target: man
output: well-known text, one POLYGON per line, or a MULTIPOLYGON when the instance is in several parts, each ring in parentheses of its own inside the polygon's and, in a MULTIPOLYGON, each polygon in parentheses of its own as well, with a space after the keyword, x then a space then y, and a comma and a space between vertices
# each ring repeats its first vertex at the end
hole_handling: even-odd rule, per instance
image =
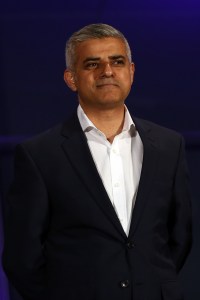
POLYGON ((6 233, 4 255, 4 267, 12 283, 26 300, 50 299, 63 300, 127 300, 183 300, 178 283, 177 274, 183 265, 191 247, 191 218, 190 197, 188 189, 188 175, 185 161, 183 140, 179 134, 149 122, 131 117, 124 103, 130 91, 134 75, 134 67, 129 46, 124 36, 113 27, 103 24, 93 24, 83 28, 71 36, 67 43, 66 50, 67 69, 64 74, 64 80, 71 90, 77 92, 79 103, 77 114, 66 122, 17 147, 16 154, 15 179, 8 196, 9 205, 6 226, 6 233))

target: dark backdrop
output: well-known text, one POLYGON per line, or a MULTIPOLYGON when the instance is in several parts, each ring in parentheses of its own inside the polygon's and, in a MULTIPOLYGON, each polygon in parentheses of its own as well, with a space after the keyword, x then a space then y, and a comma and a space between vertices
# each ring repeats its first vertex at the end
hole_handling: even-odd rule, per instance
MULTIPOLYGON (((199 221, 200 207, 199 201, 200 197, 199 180, 198 172, 200 167, 200 59, 200 4, 198 0, 139 0, 115 1, 111 0, 91 1, 41 1, 9 0, 1 3, 0 14, 0 153, 0 192, 3 199, 13 175, 13 149, 16 144, 26 138, 44 130, 65 119, 75 108, 77 104, 76 96, 65 85, 63 81, 63 71, 65 67, 64 54, 65 43, 70 34, 88 23, 104 22, 114 26, 123 32, 128 39, 133 52, 133 57, 136 67, 135 83, 127 101, 128 108, 137 116, 145 118, 181 132, 185 137, 186 141, 188 161, 191 175, 191 182, 193 198, 194 244, 191 254, 180 276, 185 290, 186 300, 200 300, 199 282, 200 274, 200 260, 197 255, 200 251, 199 221)), ((0 299, 6 300, 6 283, 1 285, 0 299)), ((10 300, 19 299, 12 288, 11 290, 10 300)), ((0 267, 0 279, 4 277, 0 267)))

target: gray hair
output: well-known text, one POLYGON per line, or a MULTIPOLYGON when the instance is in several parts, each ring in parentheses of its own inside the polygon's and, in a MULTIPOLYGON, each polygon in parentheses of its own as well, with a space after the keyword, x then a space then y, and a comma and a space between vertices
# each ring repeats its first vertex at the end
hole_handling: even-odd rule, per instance
POLYGON ((78 31, 74 33, 73 34, 69 39, 66 44, 65 55, 66 62, 66 66, 69 70, 73 70, 75 66, 76 60, 76 48, 78 44, 84 41, 91 39, 100 39, 105 38, 112 37, 120 39, 124 42, 126 49, 126 51, 129 61, 132 62, 131 52, 130 47, 127 40, 123 34, 119 31, 110 25, 99 23, 96 24, 91 24, 86 26, 82 28, 78 31))

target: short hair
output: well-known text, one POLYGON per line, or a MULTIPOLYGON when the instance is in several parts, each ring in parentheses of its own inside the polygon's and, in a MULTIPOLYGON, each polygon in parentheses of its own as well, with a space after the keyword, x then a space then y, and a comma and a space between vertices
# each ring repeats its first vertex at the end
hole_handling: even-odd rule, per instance
POLYGON ((84 41, 86 41, 90 39, 99 39, 111 37, 120 39, 124 42, 126 49, 126 51, 129 61, 132 62, 131 52, 130 47, 127 40, 123 34, 120 31, 109 25, 100 23, 96 23, 98 24, 91 24, 86 26, 82 28, 78 31, 72 34, 72 35, 68 40, 66 44, 65 52, 66 66, 69 70, 73 70, 75 66, 76 60, 76 48, 78 44, 84 41))

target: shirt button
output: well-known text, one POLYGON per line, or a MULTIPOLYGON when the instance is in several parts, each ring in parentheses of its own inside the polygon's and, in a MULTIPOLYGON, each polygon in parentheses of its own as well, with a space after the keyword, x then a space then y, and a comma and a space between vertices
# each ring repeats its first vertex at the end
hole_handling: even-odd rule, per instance
POLYGON ((134 243, 132 242, 134 241, 128 241, 126 244, 129 249, 131 249, 135 247, 134 243))
POLYGON ((117 181, 114 185, 114 187, 119 187, 120 185, 117 181))
POLYGON ((120 286, 123 288, 127 288, 129 285, 129 281, 127 280, 122 281, 120 282, 120 286))

